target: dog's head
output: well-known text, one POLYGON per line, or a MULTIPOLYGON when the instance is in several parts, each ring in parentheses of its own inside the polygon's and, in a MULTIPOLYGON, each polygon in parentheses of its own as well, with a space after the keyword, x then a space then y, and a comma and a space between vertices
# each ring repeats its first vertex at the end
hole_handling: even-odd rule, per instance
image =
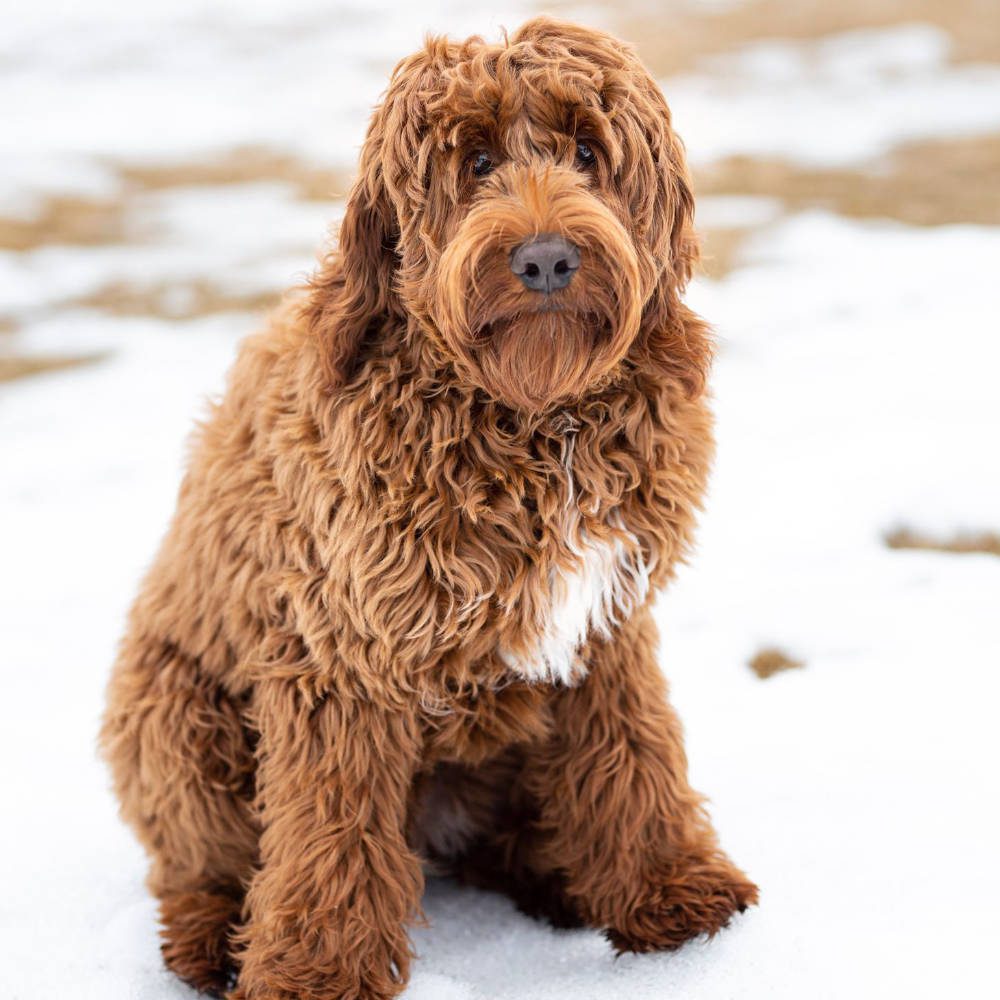
POLYGON ((665 367, 692 392, 701 387, 709 355, 704 338, 685 329, 678 298, 696 260, 697 246, 692 229, 692 196, 681 144, 672 130, 669 110, 657 86, 631 49, 604 33, 540 17, 500 44, 429 39, 424 49, 400 63, 371 122, 341 228, 339 249, 316 278, 307 310, 321 338, 333 382, 348 379, 363 341, 408 316, 439 357, 497 400, 534 412, 582 394, 605 379, 629 356, 665 367))

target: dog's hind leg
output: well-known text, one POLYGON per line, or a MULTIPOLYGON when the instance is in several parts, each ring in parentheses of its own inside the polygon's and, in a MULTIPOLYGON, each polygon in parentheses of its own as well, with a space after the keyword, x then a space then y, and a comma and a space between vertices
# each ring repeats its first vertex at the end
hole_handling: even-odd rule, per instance
POLYGON ((254 756, 238 703, 215 681, 201 673, 196 662, 168 644, 131 636, 124 646, 111 678, 107 710, 101 734, 101 746, 111 768, 123 818, 133 827, 152 860, 148 884, 160 902, 163 956, 168 967, 199 990, 221 995, 232 978, 229 937, 240 917, 244 888, 255 860, 258 834, 252 809, 254 756))

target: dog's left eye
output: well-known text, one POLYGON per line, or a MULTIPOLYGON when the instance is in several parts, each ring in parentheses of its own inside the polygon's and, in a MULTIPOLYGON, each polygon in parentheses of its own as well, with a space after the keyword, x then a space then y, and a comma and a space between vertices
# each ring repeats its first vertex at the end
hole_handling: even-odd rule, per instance
POLYGON ((472 171, 478 177, 484 176, 491 172, 494 166, 492 157, 487 152, 479 152, 471 158, 472 171))
POLYGON ((578 141, 576 144, 576 153, 578 161, 585 166, 590 166, 595 162, 596 157, 591 147, 586 142, 578 141))

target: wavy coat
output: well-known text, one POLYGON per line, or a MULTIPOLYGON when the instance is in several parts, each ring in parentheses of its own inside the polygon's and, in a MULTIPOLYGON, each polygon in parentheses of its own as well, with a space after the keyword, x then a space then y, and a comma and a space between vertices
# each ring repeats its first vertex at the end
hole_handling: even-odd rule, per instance
POLYGON ((688 551, 713 452, 705 385, 712 353, 707 327, 679 298, 697 260, 690 178, 662 96, 629 47, 596 31, 540 18, 498 44, 435 38, 398 66, 370 127, 336 247, 322 259, 314 279, 242 348, 223 397, 196 435, 173 522, 135 603, 111 680, 102 740, 124 814, 151 856, 150 887, 160 900, 165 962, 197 988, 243 1000, 383 1000, 404 988, 412 956, 406 926, 418 919, 425 866, 511 893, 523 908, 557 922, 602 928, 618 951, 668 949, 718 928, 756 898, 756 888, 721 852, 699 795, 690 788, 679 723, 667 701, 648 605, 688 551), (559 232, 581 249, 580 271, 564 292, 544 297, 525 288, 508 266, 512 249, 541 232, 559 232))

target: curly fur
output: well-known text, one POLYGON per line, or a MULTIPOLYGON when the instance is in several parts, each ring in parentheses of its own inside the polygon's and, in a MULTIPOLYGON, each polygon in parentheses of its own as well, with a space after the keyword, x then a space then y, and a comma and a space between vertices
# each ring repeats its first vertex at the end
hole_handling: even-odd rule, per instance
POLYGON ((325 256, 311 284, 241 349, 224 396, 197 435, 172 526, 138 596, 111 680, 102 740, 124 813, 151 856, 150 888, 161 900, 165 960, 181 977, 203 989, 245 1000, 388 999, 404 988, 412 956, 406 926, 420 917, 423 863, 508 892, 530 912, 604 929, 618 950, 668 949, 718 928, 756 898, 756 888, 720 851, 699 797, 688 785, 679 723, 667 703, 648 603, 688 550, 713 450, 705 387, 711 354, 708 330, 679 298, 697 257, 689 175, 662 96, 629 47, 602 33, 542 18, 498 44, 435 38, 398 66, 369 129, 335 249, 325 256), (547 299, 524 288, 507 266, 513 248, 548 230, 570 237, 582 252, 575 281, 547 299), (497 164, 489 177, 475 177, 468 162, 482 150, 497 164), (593 166, 575 159, 580 139, 597 154, 593 166))

